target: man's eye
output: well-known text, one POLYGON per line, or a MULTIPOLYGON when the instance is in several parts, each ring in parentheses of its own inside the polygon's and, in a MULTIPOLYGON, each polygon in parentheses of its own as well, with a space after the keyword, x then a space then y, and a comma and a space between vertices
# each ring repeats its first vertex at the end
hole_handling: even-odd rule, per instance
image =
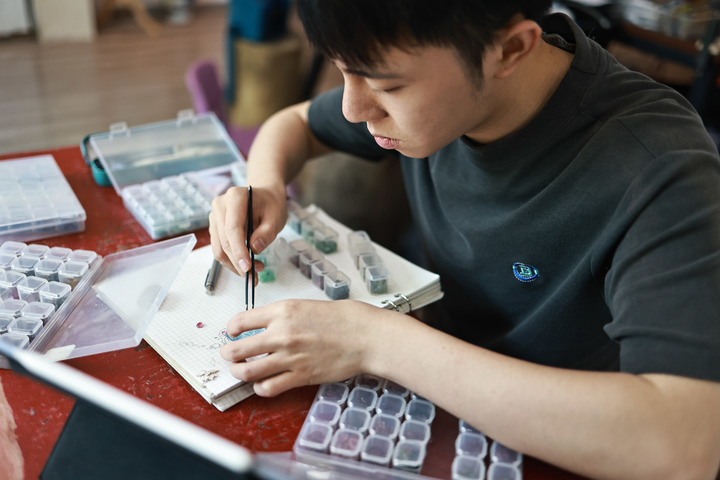
POLYGON ((389 93, 394 92, 400 89, 402 87, 400 86, 395 86, 393 87, 380 89, 385 93, 389 93))

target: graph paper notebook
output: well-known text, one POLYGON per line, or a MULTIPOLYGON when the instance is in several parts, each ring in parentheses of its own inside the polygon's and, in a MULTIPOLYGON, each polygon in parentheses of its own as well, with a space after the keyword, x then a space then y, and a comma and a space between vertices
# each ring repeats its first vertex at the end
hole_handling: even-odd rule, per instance
MULTIPOLYGON (((244 279, 225 270, 220 276, 213 295, 206 295, 203 283, 213 259, 211 248, 207 246, 193 251, 186 261, 145 334, 145 340, 208 401, 223 411, 253 394, 252 384, 238 380, 229 373, 228 363, 219 356, 219 348, 226 342, 225 327, 229 319, 236 313, 245 309, 244 279)), ((320 209, 310 205, 307 210, 314 212, 315 218, 338 233, 338 246, 336 251, 324 254, 324 258, 332 263, 350 279, 349 298, 382 307, 408 313, 440 299, 443 295, 438 275, 420 267, 377 244, 373 244, 375 251, 390 274, 386 294, 372 294, 357 268, 348 246, 347 239, 350 229, 333 219, 320 209)), ((255 291, 255 307, 285 299, 311 299, 332 301, 311 279, 307 278, 289 260, 284 260, 277 268, 274 281, 259 284, 255 291)), ((287 225, 278 236, 290 243, 303 237, 287 225)))

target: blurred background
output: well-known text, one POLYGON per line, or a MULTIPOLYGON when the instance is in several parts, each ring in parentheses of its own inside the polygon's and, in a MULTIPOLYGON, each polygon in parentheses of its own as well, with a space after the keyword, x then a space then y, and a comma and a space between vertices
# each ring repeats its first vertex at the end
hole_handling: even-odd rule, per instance
MULTIPOLYGON (((340 75, 314 57, 304 38, 290 0, 1 0, 0 11, 0 153, 45 149, 79 143, 85 134, 107 130, 111 123, 123 121, 132 126, 174 118, 179 110, 194 107, 192 93, 186 84, 186 73, 195 61, 206 60, 214 63, 230 121, 245 127, 260 122, 276 108, 340 84, 340 75)), ((680 90, 690 98, 711 127, 715 121, 718 59, 720 44, 717 34, 717 4, 711 1, 627 0, 556 1, 555 8, 573 15, 586 31, 626 64, 680 90)))
MULTIPOLYGON (((259 124, 278 109, 341 84, 341 77, 335 68, 318 58, 305 40, 291 0, 0 0, 0 154, 27 152, 78 145, 87 134, 107 131, 112 123, 125 122, 131 127, 172 119, 183 109, 216 112, 245 154, 259 124)), ((718 6, 716 1, 630 0, 556 1, 553 9, 571 14, 584 30, 626 65, 677 89, 689 98, 704 119, 709 132, 717 139, 720 41, 718 34, 718 6)), ((376 241, 403 251, 399 233, 408 229, 406 203, 397 165, 390 163, 370 164, 341 156, 313 162, 298 182, 298 200, 302 203, 315 202, 352 228, 368 230, 376 241)))

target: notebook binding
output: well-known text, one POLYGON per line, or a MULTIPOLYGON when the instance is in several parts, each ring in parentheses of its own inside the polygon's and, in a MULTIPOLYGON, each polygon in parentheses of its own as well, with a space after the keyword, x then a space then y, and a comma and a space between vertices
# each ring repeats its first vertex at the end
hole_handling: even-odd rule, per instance
POLYGON ((399 312, 404 313, 408 313, 412 311, 412 304, 408 298, 403 294, 398 293, 394 295, 394 300, 386 299, 381 302, 386 309, 392 309, 399 312))

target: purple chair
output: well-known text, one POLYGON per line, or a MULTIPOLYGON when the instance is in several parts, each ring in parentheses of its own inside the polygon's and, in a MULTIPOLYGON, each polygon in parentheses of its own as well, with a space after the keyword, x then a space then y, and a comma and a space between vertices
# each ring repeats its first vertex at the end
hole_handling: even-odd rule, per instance
POLYGON ((202 59, 191 64, 185 72, 185 82, 193 102, 193 107, 196 113, 213 112, 225 127, 229 135, 235 143, 242 154, 246 157, 260 125, 249 127, 241 127, 233 125, 228 118, 221 85, 215 63, 209 60, 202 59))

